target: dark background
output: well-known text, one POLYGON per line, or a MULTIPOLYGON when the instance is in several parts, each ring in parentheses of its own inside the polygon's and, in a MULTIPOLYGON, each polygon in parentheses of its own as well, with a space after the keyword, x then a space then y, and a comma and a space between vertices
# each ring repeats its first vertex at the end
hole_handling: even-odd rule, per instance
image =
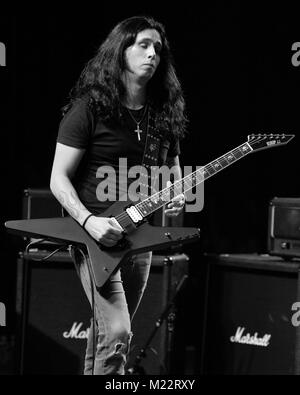
POLYGON ((185 248, 191 260, 192 274, 197 272, 202 252, 267 252, 267 238, 268 203, 274 196, 299 197, 299 102, 300 67, 291 65, 292 44, 300 40, 300 33, 297 18, 299 10, 287 4, 279 6, 248 5, 244 2, 209 2, 209 6, 200 3, 199 9, 181 4, 169 6, 165 11, 152 6, 141 8, 127 6, 126 11, 112 5, 76 14, 43 13, 13 16, 6 14, 0 15, 0 41, 7 45, 7 67, 0 68, 1 178, 1 250, 0 301, 6 303, 8 312, 8 331, 13 331, 16 266, 16 256, 23 245, 20 239, 7 234, 3 226, 4 221, 22 218, 22 191, 26 188, 48 187, 61 108, 66 102, 67 95, 83 68, 112 27, 121 20, 132 15, 145 13, 150 14, 165 24, 186 98, 188 115, 190 119, 189 134, 182 143, 181 165, 203 165, 246 141, 248 133, 293 133, 297 137, 286 146, 260 152, 249 156, 205 183, 205 209, 200 213, 185 214, 185 225, 201 227, 202 237, 198 244, 185 248))

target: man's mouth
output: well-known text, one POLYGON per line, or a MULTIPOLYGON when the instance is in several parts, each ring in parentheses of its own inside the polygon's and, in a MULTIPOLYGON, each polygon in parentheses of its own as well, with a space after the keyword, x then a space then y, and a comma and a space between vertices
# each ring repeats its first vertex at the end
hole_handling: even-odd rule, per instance
POLYGON ((154 68, 154 65, 150 63, 146 63, 148 64, 143 64, 143 66, 147 66, 148 67, 154 68))

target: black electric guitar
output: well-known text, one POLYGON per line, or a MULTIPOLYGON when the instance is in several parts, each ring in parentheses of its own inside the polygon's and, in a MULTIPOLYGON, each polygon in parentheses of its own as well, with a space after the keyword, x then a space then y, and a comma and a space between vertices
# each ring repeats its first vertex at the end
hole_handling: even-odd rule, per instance
POLYGON ((121 201, 112 204, 109 209, 102 213, 100 217, 114 217, 119 224, 124 230, 124 238, 114 247, 106 248, 97 243, 72 217, 11 221, 4 223, 10 232, 31 237, 41 237, 51 240, 73 244, 80 244, 86 246, 91 263, 93 277, 97 286, 101 287, 117 267, 135 254, 169 248, 175 245, 191 242, 199 239, 200 231, 196 228, 174 227, 153 227, 147 221, 150 215, 171 201, 171 196, 175 197, 183 192, 187 192, 210 177, 252 152, 286 144, 293 139, 294 135, 277 134, 248 136, 248 141, 236 148, 164 189, 137 203, 121 201))

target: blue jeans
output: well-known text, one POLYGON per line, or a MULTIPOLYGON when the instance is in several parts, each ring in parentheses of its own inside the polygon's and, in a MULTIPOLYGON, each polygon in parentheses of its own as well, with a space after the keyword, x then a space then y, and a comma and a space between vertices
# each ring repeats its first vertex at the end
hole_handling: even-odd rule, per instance
POLYGON ((114 274, 109 279, 102 288, 97 288, 94 283, 92 289, 87 256, 77 249, 72 248, 71 254, 84 289, 92 307, 92 298, 94 297, 95 316, 96 321, 91 320, 91 327, 89 331, 85 361, 84 375, 124 375, 126 362, 129 352, 132 335, 131 328, 131 322, 136 312, 142 298, 147 282, 149 276, 151 261, 151 253, 146 253, 133 256, 131 260, 125 264, 114 274), (95 336, 93 340, 93 333, 95 336))

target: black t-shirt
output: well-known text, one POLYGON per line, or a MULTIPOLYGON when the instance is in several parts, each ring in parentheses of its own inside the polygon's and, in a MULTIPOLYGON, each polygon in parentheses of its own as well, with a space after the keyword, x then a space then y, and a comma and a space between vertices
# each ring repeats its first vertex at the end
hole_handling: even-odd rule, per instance
MULTIPOLYGON (((84 98, 77 101, 64 117, 60 124, 57 142, 72 147, 86 150, 76 176, 73 182, 82 203, 94 214, 99 214, 126 193, 128 186, 135 179, 128 177, 128 169, 142 164, 146 138, 147 122, 146 115, 140 125, 142 131, 140 142, 135 131, 136 124, 130 115, 127 109, 123 108, 124 122, 102 122, 101 119, 96 119, 88 104, 88 99, 84 98)), ((172 133, 167 133, 161 143, 159 164, 162 165, 166 157, 174 157, 180 154, 179 142, 172 133)), ((143 116, 142 111, 130 111, 137 121, 143 116)))

